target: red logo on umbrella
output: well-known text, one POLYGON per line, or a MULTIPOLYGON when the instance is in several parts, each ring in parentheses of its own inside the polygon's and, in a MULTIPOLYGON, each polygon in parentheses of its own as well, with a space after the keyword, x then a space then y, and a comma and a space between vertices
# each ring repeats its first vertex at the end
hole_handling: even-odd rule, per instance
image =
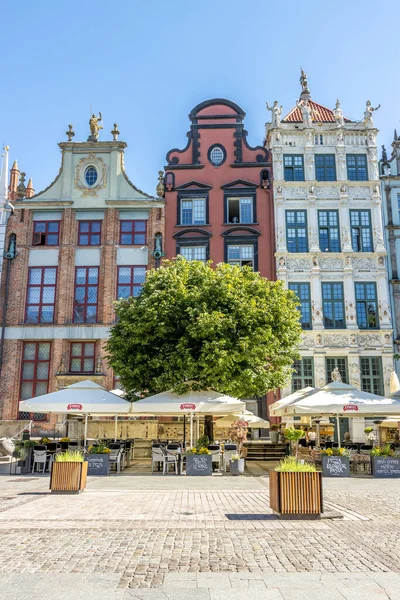
POLYGON ((67 410, 82 410, 82 404, 70 404, 67 406, 67 410))
POLYGON ((183 410, 194 410, 196 409, 196 405, 193 403, 184 403, 180 405, 180 409, 183 410))
POLYGON ((358 411, 358 406, 356 405, 347 405, 343 406, 343 411, 358 411))

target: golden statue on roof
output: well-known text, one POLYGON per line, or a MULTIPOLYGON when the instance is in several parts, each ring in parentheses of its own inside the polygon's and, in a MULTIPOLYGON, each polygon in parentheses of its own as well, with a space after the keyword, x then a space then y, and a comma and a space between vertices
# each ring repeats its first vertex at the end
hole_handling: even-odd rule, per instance
POLYGON ((101 122, 103 121, 101 112, 99 112, 99 116, 97 118, 96 114, 93 114, 89 121, 90 133, 91 134, 88 139, 88 141, 98 141, 99 134, 99 130, 104 128, 103 127, 103 126, 99 124, 100 120, 101 122))

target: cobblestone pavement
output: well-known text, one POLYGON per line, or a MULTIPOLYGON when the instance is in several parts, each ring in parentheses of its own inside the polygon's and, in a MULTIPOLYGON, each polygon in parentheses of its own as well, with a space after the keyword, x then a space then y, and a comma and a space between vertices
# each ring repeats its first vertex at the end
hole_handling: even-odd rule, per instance
POLYGON ((5 600, 23 597, 47 599, 81 598, 138 598, 144 600, 179 599, 238 600, 245 597, 287 600, 313 594, 330 600, 382 598, 400 600, 400 503, 399 484, 394 480, 352 479, 348 480, 324 480, 326 509, 339 511, 344 518, 315 521, 279 521, 270 512, 268 498, 268 480, 264 478, 208 478, 202 482, 184 477, 120 477, 90 479, 88 489, 79 496, 55 496, 48 493, 48 477, 19 478, 0 477, 0 597, 5 600), (173 489, 164 489, 166 480, 173 489), (197 485, 201 489, 186 489, 197 485))

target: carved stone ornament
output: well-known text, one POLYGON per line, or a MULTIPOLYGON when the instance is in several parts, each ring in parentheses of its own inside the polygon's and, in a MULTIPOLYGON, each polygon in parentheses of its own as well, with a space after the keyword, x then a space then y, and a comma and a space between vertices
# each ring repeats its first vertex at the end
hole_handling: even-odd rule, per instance
POLYGON ((284 193, 285 197, 288 198, 293 198, 306 197, 307 193, 307 190, 302 187, 299 187, 295 188, 285 188, 284 193))
POLYGON ((310 246, 313 248, 319 248, 319 238, 318 231, 316 227, 310 227, 309 230, 309 234, 310 246))
POLYGON ((361 371, 359 364, 356 362, 352 362, 349 367, 350 367, 350 371, 355 374, 358 373, 362 372, 361 371))
POLYGON ((356 322, 356 310, 355 305, 351 302, 347 302, 346 300, 346 320, 352 322, 356 322))
POLYGON ((348 344, 348 340, 347 336, 336 334, 332 334, 334 335, 325 335, 324 338, 324 344, 325 346, 336 347, 346 347, 348 344))
POLYGON ((343 246, 347 246, 351 244, 351 240, 350 231, 349 227, 345 226, 344 225, 341 229, 341 234, 342 242, 343 246))
POLYGON ((278 227, 276 234, 277 240, 277 244, 278 248, 284 248, 285 246, 285 232, 283 227, 281 226, 282 227, 278 227))
POLYGON ((99 355, 96 361, 96 374, 101 374, 103 372, 102 361, 101 357, 99 355))
POLYGON ((384 241, 382 228, 378 227, 374 227, 374 235, 376 243, 376 245, 382 246, 384 245, 384 241))
POLYGON ((346 256, 345 261, 345 266, 348 267, 352 267, 352 258, 350 256, 346 256))
POLYGON ((300 347, 307 348, 309 349, 314 347, 315 343, 313 338, 308 336, 305 334, 303 334, 301 344, 300 342, 300 347))
POLYGON ((309 188, 309 192, 310 194, 314 194, 315 192, 315 188, 312 184, 309 188))
POLYGON ((165 193, 164 180, 164 173, 161 169, 158 173, 158 183, 156 187, 156 192, 158 197, 164 197, 165 193))
POLYGON ((114 125, 114 127, 112 131, 111 129, 111 133, 113 137, 113 140, 116 141, 118 140, 118 136, 120 135, 120 131, 118 130, 118 126, 115 122, 114 125))
POLYGON ((360 199, 365 200, 365 198, 369 196, 369 188, 367 187, 356 186, 354 187, 350 187, 348 192, 351 197, 360 199))
POLYGON ((322 346, 323 344, 323 339, 321 334, 318 334, 316 337, 316 346, 322 346))
POLYGON ((65 356, 63 355, 61 358, 60 364, 58 369, 57 374, 65 374, 67 371, 65 360, 65 356))
POLYGON ((282 186, 277 186, 277 192, 278 194, 282 194, 282 186))
POLYGON ((391 334, 387 333, 387 335, 386 333, 384 337, 385 339, 385 345, 391 346, 392 342, 392 338, 391 334))
POLYGON ((384 257, 380 256, 379 258, 378 256, 378 264, 380 267, 384 267, 385 263, 384 262, 384 257))
POLYGON ((353 265, 354 269, 359 270, 370 270, 374 268, 374 264, 372 260, 368 258, 362 258, 356 259, 358 258, 353 258, 353 265))
POLYGON ((85 157, 83 157, 78 163, 75 168, 75 173, 74 186, 81 191, 83 196, 97 196, 97 192, 106 187, 107 183, 107 166, 101 158, 92 153, 85 157), (97 173, 97 179, 94 186, 88 187, 85 178, 86 169, 90 166, 96 167, 97 173))
POLYGON ((331 378, 332 382, 342 382, 342 378, 339 370, 338 367, 336 367, 332 370, 331 374, 331 378))
POLYGON ((285 266, 285 258, 281 257, 279 259, 279 266, 280 268, 284 268, 285 266))
POLYGON ((369 334, 359 334, 357 337, 358 346, 366 348, 378 348, 382 346, 382 342, 380 336, 376 334, 371 334, 367 333, 369 334))
POLYGON ((347 191, 347 187, 344 185, 342 185, 340 189, 340 190, 342 193, 346 193, 347 191))
POLYGON ((318 265, 318 258, 317 256, 313 256, 312 258, 312 262, 313 266, 317 267, 318 265))
POLYGON ((75 135, 75 132, 73 130, 73 125, 71 124, 68 125, 68 130, 65 132, 68 138, 68 141, 72 141, 72 139, 75 135))
POLYGON ((322 304, 318 302, 313 301, 312 304, 312 320, 315 321, 321 321, 323 317, 323 313, 322 304))
POLYGON ((350 337, 350 345, 355 346, 357 345, 357 339, 355 334, 352 334, 350 337))
POLYGON ((387 302, 379 302, 379 316, 381 321, 385 321, 386 320, 391 321, 390 306, 387 302))
POLYGON ((341 259, 337 258, 321 258, 320 261, 320 265, 321 269, 326 270, 334 271, 343 269, 343 262, 341 259))
POLYGON ((302 259, 296 258, 298 259, 288 259, 287 262, 287 266, 288 270, 293 271, 293 270, 302 271, 310 269, 311 265, 309 260, 307 259, 302 259))

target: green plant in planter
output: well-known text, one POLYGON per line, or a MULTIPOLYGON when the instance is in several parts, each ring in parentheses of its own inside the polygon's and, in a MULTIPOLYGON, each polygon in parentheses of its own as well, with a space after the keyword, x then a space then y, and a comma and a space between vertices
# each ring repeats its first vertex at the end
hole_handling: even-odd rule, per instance
POLYGON ((88 451, 89 454, 108 454, 111 452, 107 445, 103 442, 98 442, 98 444, 93 446, 89 446, 88 451))
POLYGON ((51 443, 51 440, 47 437, 42 437, 40 440, 39 444, 41 445, 45 445, 46 444, 51 443))
POLYGON ((84 460, 84 456, 82 452, 76 450, 72 451, 67 450, 63 453, 56 454, 55 457, 55 461, 58 462, 83 462, 84 460))
POLYGON ((23 446, 26 448, 31 448, 38 444, 38 442, 33 440, 26 440, 23 442, 23 446))
POLYGON ((395 452, 391 449, 389 444, 380 447, 376 447, 371 450, 371 456, 382 457, 391 457, 395 455, 395 452))
POLYGON ((367 435, 374 431, 373 427, 367 427, 364 429, 364 433, 367 435))
POLYGON ((230 459, 232 461, 239 461, 240 459, 240 455, 238 454, 233 454, 230 459))
POLYGON ((287 457, 279 462, 281 463, 273 470, 280 472, 316 472, 316 468, 315 465, 304 463, 299 462, 295 457, 287 457))
POLYGON ((280 425, 276 424, 271 424, 270 427, 270 431, 279 431, 280 429, 280 425))
POLYGON ((210 443, 209 437, 208 436, 204 434, 198 438, 196 445, 198 447, 208 447, 208 446, 210 443))
POLYGON ((301 438, 305 435, 303 430, 301 429, 296 429, 293 427, 284 430, 284 432, 285 438, 292 442, 295 442, 295 456, 297 460, 298 452, 298 443, 301 438))

